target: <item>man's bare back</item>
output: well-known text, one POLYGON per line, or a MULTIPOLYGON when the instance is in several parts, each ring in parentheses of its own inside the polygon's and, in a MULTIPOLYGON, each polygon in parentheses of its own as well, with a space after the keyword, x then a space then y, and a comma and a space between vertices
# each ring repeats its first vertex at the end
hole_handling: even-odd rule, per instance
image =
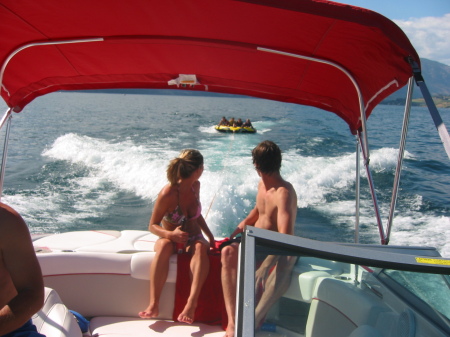
POLYGON ((278 175, 265 179, 261 179, 258 187, 258 191, 256 199, 256 206, 259 216, 254 226, 260 228, 275 231, 286 234, 294 234, 295 216, 297 209, 297 198, 296 193, 292 185, 288 182, 284 180, 278 175))

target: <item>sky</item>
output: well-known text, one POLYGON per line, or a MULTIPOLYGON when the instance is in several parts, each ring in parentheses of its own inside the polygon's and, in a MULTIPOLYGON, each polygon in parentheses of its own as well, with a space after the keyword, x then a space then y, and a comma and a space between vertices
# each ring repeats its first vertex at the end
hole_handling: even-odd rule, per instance
POLYGON ((395 22, 405 32, 421 58, 427 58, 450 66, 450 0, 333 0, 337 2, 348 4, 369 9, 381 14, 395 22))

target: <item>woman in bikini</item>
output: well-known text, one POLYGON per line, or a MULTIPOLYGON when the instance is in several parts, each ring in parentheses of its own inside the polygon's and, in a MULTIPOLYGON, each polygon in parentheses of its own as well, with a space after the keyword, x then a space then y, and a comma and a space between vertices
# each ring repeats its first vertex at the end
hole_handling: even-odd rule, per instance
POLYGON ((201 213, 199 178, 203 172, 203 157, 199 151, 191 149, 186 149, 181 152, 179 156, 171 161, 167 169, 167 176, 169 183, 161 190, 155 203, 149 226, 149 230, 160 237, 157 241, 154 248, 156 253, 150 268, 150 299, 148 307, 138 315, 142 318, 151 318, 159 316, 159 304, 160 296, 168 274, 170 256, 180 249, 192 254, 190 266, 192 280, 190 294, 184 309, 178 317, 178 321, 190 324, 194 321, 194 316, 197 305, 199 294, 209 272, 209 263, 208 252, 210 248, 214 246, 214 238, 201 213), (203 237, 202 231, 208 236, 209 242, 203 237))

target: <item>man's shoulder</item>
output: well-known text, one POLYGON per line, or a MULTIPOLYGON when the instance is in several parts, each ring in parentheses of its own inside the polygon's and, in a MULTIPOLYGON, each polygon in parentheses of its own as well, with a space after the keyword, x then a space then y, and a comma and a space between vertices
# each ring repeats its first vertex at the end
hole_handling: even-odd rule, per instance
POLYGON ((292 184, 289 182, 285 180, 281 180, 277 188, 277 192, 280 193, 296 193, 294 188, 292 184))
POLYGON ((12 208, 6 204, 0 203, 0 219, 1 219, 0 223, 2 228, 8 227, 19 226, 24 225, 24 222, 20 215, 12 208))
POLYGON ((0 249, 21 245, 23 240, 24 236, 29 235, 29 231, 27 225, 23 219, 15 210, 8 206, 4 204, 0 204, 0 249))

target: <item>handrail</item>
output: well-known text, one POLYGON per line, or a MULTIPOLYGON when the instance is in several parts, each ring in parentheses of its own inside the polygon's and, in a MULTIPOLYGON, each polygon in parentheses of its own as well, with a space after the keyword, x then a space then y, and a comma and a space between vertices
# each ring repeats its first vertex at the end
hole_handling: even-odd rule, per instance
POLYGON ((403 123, 398 155, 398 161, 397 163, 394 181, 391 201, 390 208, 387 225, 386 234, 386 244, 389 244, 391 229, 398 195, 398 191, 400 180, 400 176, 402 168, 403 161, 406 142, 406 137, 408 132, 408 128, 411 108, 411 104, 413 91, 413 77, 411 77, 408 83, 408 88, 405 107, 403 123))
MULTIPOLYGON (((367 159, 367 155, 365 151, 365 147, 361 145, 362 154, 364 159, 364 165, 366 169, 367 178, 369 185, 370 190, 374 207, 375 214, 381 240, 381 244, 385 245, 386 243, 386 238, 383 227, 379 209, 378 202, 375 189, 371 172, 369 167, 369 163, 367 159)), ((360 140, 360 143, 363 143, 363 138, 360 131, 357 132, 360 140)))
POLYGON ((12 108, 9 108, 4 115, 0 123, 0 130, 4 125, 6 121, 6 128, 4 145, 3 150, 1 167, 0 176, 0 202, 3 194, 3 187, 4 179, 6 164, 9 138, 11 121, 12 117, 12 108))
POLYGON ((349 78, 356 90, 359 102, 361 123, 364 139, 364 150, 367 155, 366 160, 370 160, 367 131, 366 120, 367 120, 365 110, 364 102, 361 90, 355 78, 343 67, 336 63, 327 60, 290 53, 261 47, 258 47, 257 50, 268 52, 291 57, 298 58, 310 61, 324 64, 329 65, 339 70, 343 73, 349 78))
MULTIPOLYGON (((72 39, 64 40, 50 41, 34 42, 23 45, 11 52, 5 60, 0 70, 0 91, 3 86, 3 79, 6 68, 10 61, 15 56, 20 52, 31 47, 40 46, 56 45, 67 44, 78 43, 97 42, 104 41, 104 38, 87 38, 83 39, 72 39)), ((6 88, 3 89, 6 90, 6 88)))
POLYGON ((3 127, 3 126, 7 120, 7 119, 11 114, 13 109, 9 108, 7 110, 0 121, 0 131, 3 127))
POLYGON ((355 195, 356 200, 355 209, 355 243, 359 243, 359 235, 360 213, 360 145, 359 139, 360 138, 356 137, 356 172, 355 191, 356 197, 355 195))
POLYGON ((446 127, 433 100, 423 77, 420 69, 417 63, 411 57, 408 60, 413 70, 414 78, 421 91, 426 104, 434 123, 437 129, 445 150, 450 159, 450 136, 446 127))

